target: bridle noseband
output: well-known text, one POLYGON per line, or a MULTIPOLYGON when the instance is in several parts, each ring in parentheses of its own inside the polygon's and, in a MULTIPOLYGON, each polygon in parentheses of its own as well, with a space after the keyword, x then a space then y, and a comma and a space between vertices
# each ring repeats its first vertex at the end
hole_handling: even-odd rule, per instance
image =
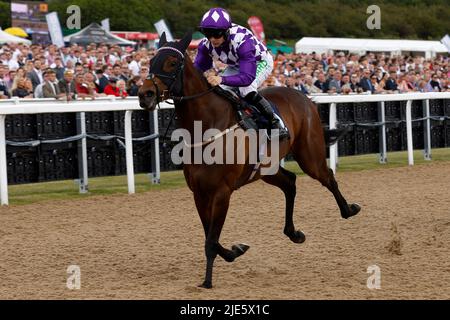
MULTIPOLYGON (((179 102, 200 97, 212 91, 214 87, 209 88, 208 90, 195 95, 187 96, 177 96, 173 94, 174 87, 183 71, 184 70, 185 58, 184 54, 179 50, 173 47, 160 47, 156 52, 157 55, 160 51, 169 50, 177 53, 181 57, 179 65, 177 69, 172 73, 165 74, 156 72, 150 72, 146 80, 150 80, 154 86, 156 90, 156 94, 157 104, 159 107, 160 102, 164 101, 167 93, 168 93, 167 99, 171 99, 175 102, 179 102), (154 77, 158 77, 168 88, 161 93, 157 84, 154 77)), ((183 86, 183 77, 181 77, 180 89, 182 90, 183 86)))

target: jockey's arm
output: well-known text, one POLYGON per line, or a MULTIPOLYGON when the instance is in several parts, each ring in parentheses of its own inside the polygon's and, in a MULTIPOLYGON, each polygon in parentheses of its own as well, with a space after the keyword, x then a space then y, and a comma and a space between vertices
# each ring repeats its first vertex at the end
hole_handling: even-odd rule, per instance
POLYGON ((201 42, 198 48, 198 52, 194 62, 194 67, 201 71, 202 73, 212 68, 213 66, 213 62, 212 58, 209 54, 208 50, 203 44, 203 42, 201 42))
POLYGON ((222 76, 222 83, 229 86, 234 87, 244 87, 248 86, 255 80, 256 76, 257 65, 256 56, 256 50, 254 46, 251 42, 247 40, 238 48, 239 62, 239 74, 227 76, 222 76))

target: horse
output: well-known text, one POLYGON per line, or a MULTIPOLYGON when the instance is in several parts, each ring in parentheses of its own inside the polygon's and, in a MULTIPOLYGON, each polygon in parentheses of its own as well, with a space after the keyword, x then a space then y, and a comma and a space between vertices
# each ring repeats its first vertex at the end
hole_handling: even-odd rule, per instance
MULTIPOLYGON (((303 232, 295 229, 293 219, 294 201, 296 194, 296 175, 279 165, 276 173, 271 175, 262 175, 259 171, 249 180, 254 166, 248 163, 240 164, 202 164, 183 164, 183 170, 186 182, 192 192, 196 207, 204 230, 205 238, 204 248, 206 257, 206 271, 204 280, 200 287, 211 288, 213 264, 217 254, 229 263, 249 250, 249 246, 245 244, 234 245, 229 249, 223 247, 219 242, 220 234, 226 218, 232 193, 244 185, 261 179, 265 182, 281 189, 285 197, 285 216, 284 233, 293 243, 301 243, 306 240, 303 232)), ((160 41, 159 48, 150 62, 150 74, 138 91, 139 103, 144 110, 153 111, 160 102, 170 99, 174 101, 179 127, 192 133, 194 129, 194 121, 202 120, 202 130, 215 128, 223 132, 237 123, 236 113, 230 101, 212 90, 202 73, 196 69, 186 51, 192 39, 192 34, 188 32, 181 40, 168 42, 163 32, 160 41)), ((333 135, 323 129, 316 105, 307 97, 297 90, 284 87, 270 87, 259 91, 263 96, 276 105, 290 133, 290 138, 279 141, 279 159, 284 158, 290 151, 302 170, 311 177, 317 180, 332 193, 339 207, 342 218, 347 219, 357 214, 361 208, 358 204, 348 204, 339 189, 332 170, 328 168, 326 158, 326 145, 333 135)))

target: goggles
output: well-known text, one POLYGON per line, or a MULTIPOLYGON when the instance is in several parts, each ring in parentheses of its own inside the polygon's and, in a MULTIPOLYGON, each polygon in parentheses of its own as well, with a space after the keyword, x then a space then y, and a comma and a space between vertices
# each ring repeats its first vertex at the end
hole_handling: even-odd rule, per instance
POLYGON ((209 39, 212 38, 218 39, 222 37, 225 37, 226 33, 226 30, 218 29, 211 29, 203 28, 199 31, 205 35, 205 37, 209 39))

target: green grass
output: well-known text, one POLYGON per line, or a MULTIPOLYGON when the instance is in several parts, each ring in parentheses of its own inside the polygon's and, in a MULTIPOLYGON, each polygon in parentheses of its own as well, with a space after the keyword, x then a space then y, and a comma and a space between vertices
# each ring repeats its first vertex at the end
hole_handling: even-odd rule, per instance
MULTIPOLYGON (((9 199, 10 205, 18 205, 34 203, 50 200, 69 199, 83 198, 95 195, 105 195, 123 193, 127 193, 127 181, 126 176, 115 176, 111 177, 89 178, 89 188, 90 192, 87 194, 79 194, 78 190, 78 186, 73 180, 17 185, 9 186, 9 199)), ((342 172, 368 170, 406 166, 408 165, 407 152, 393 152, 388 154, 388 164, 379 164, 377 155, 375 154, 358 156, 344 157, 339 158, 338 172, 342 172)), ((136 193, 156 190, 162 190, 179 188, 186 186, 183 173, 179 171, 161 173, 161 185, 152 185, 148 174, 137 174, 135 178, 136 193)), ((415 165, 424 165, 439 161, 446 161, 450 162, 450 148, 443 149, 432 149, 433 162, 423 160, 423 152, 419 150, 414 152, 414 157, 415 165)), ((303 174, 295 162, 287 162, 285 168, 297 174, 303 174)))
MULTIPOLYGON (((357 171, 378 169, 400 167, 408 165, 408 159, 407 152, 387 152, 387 159, 389 161, 385 164, 380 164, 378 154, 373 154, 357 156, 340 157, 337 171, 342 172, 357 171)), ((445 148, 441 149, 432 149, 432 161, 424 161, 423 150, 418 150, 414 151, 414 165, 424 165, 440 161, 450 161, 450 148, 445 148)), ((304 174, 295 162, 287 162, 285 168, 297 174, 304 174)))

